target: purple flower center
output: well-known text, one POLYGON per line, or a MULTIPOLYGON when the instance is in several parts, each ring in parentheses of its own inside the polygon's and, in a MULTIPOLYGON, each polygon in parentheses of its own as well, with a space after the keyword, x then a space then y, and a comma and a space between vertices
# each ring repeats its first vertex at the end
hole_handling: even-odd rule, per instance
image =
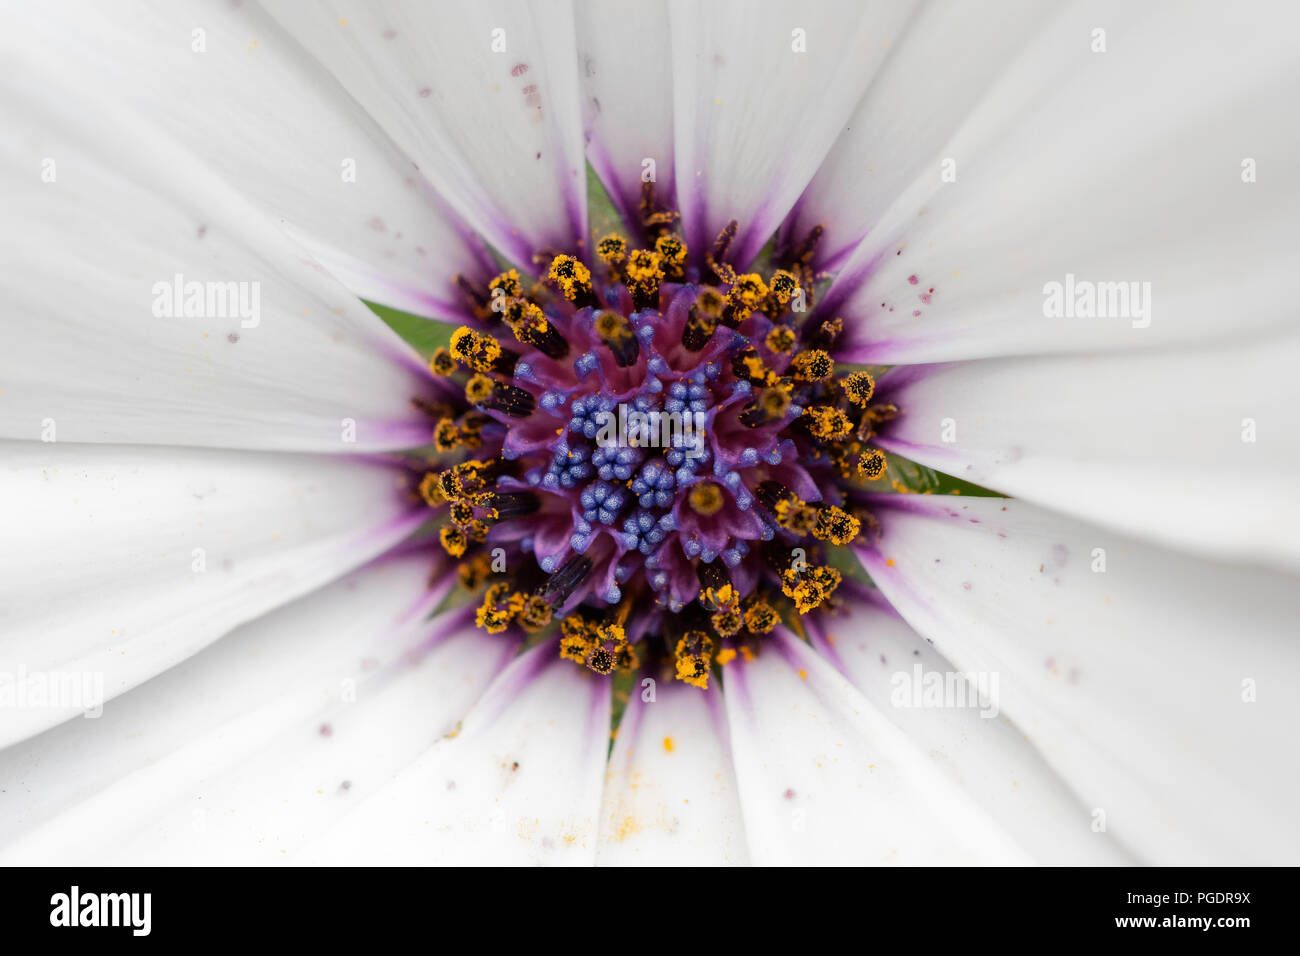
POLYGON ((424 477, 420 493, 445 518, 441 543, 460 562, 462 583, 483 592, 476 623, 490 633, 560 631, 560 654, 603 674, 663 660, 684 680, 704 688, 713 667, 752 650, 779 622, 833 607, 841 578, 830 553, 875 524, 864 506, 863 483, 883 477, 886 458, 868 445, 877 424, 897 414, 894 406, 873 402, 874 383, 868 372, 837 367, 835 356, 842 323, 812 317, 811 242, 768 275, 738 273, 724 260, 736 224, 724 231, 708 254, 693 262, 666 213, 647 219, 647 246, 634 249, 617 234, 600 240, 592 266, 570 255, 554 255, 544 280, 531 284, 511 269, 481 289, 461 278, 481 324, 459 328, 431 363, 439 393, 422 404, 438 417, 434 445, 446 458, 424 477))

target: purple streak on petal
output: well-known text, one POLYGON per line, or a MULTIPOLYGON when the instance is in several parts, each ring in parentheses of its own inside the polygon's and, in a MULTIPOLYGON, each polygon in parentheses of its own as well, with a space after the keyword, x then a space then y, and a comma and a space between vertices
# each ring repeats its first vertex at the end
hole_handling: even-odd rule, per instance
POLYGON ((744 655, 739 655, 722 670, 725 676, 724 687, 724 693, 738 703, 747 715, 752 715, 754 706, 747 682, 745 670, 746 665, 744 655))

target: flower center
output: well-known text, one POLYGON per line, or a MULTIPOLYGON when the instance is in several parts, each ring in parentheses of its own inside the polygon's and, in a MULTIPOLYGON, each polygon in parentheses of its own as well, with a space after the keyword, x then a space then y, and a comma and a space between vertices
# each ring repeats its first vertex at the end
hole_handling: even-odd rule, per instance
POLYGON ((887 458, 869 445, 876 424, 898 413, 892 406, 873 404, 874 380, 866 371, 843 367, 834 359, 843 323, 809 318, 814 282, 810 242, 769 273, 738 273, 725 261, 734 221, 697 262, 672 228, 675 214, 651 209, 644 217, 646 243, 635 248, 620 234, 600 239, 591 266, 571 254, 550 254, 546 276, 536 283, 508 269, 482 288, 459 276, 480 324, 459 328, 430 364, 439 394, 419 403, 436 418, 432 441, 438 456, 419 489, 441 520, 440 544, 460 562, 461 583, 481 596, 475 620, 488 633, 558 634, 559 654, 602 675, 660 662, 680 680, 705 688, 715 667, 755 650, 779 622, 833 607, 841 579, 831 554, 876 525, 865 507, 864 483, 883 477, 887 458))

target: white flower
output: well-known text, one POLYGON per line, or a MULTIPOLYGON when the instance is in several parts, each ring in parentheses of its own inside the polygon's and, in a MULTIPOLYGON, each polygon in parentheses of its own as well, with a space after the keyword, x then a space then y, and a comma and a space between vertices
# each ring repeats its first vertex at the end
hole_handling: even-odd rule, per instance
POLYGON ((1295 225, 1300 208, 1293 3, 605 2, 59 3, 7 11, 0 82, 0 281, 6 302, 0 363, 0 858, 6 862, 1087 863, 1294 863, 1300 538, 1295 225), (385 454, 427 444, 430 422, 411 402, 432 387, 420 360, 361 300, 460 325, 475 321, 453 279, 495 274, 489 246, 517 264, 588 245, 586 162, 635 228, 644 172, 681 213, 680 232, 697 257, 735 219, 729 262, 743 268, 775 233, 786 251, 822 226, 813 264, 835 275, 813 314, 845 319, 837 360, 894 366, 879 382, 902 413, 876 436, 881 448, 1012 497, 871 496, 879 531, 852 544, 876 589, 846 585, 842 615, 803 618, 807 642, 780 628, 703 691, 671 680, 635 685, 610 748, 611 683, 514 636, 486 636, 463 607, 427 619, 456 585, 450 564, 404 544, 427 516, 385 454))

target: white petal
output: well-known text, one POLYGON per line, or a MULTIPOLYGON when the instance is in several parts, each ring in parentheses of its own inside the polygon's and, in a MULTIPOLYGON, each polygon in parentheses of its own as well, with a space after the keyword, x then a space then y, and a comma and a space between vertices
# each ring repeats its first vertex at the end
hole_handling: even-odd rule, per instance
POLYGON ((643 175, 652 175, 657 197, 666 206, 672 207, 674 182, 672 101, 669 91, 673 88, 667 3, 663 0, 576 0, 575 13, 587 157, 626 223, 638 225, 643 175), (645 159, 654 161, 652 170, 644 165, 645 159))
POLYGON ((363 111, 263 10, 252 4, 212 4, 191 0, 146 5, 139 16, 124 16, 124 8, 75 0, 12 25, 6 40, 59 64, 52 84, 27 88, 38 98, 78 101, 86 90, 106 90, 156 133, 183 147, 276 219, 355 293, 418 314, 457 317, 466 310, 453 281, 457 272, 480 273, 490 268, 412 164, 363 111))
POLYGON ((355 1, 315 4, 276 4, 269 12, 322 63, 404 151, 461 215, 498 249, 524 267, 532 267, 532 254, 547 248, 567 250, 586 239, 586 185, 573 13, 569 0, 556 0, 539 7, 522 0, 480 0, 440 3, 355 1))
POLYGON ((748 845, 755 864, 842 864, 847 865, 988 863, 1004 865, 1027 862, 1001 828, 937 770, 929 757, 882 715, 880 706, 859 695, 846 680, 804 643, 780 629, 752 664, 737 658, 724 669, 726 707, 748 845))
MULTIPOLYGON (((395 486, 396 473, 388 468, 341 458, 115 446, 2 442, 4 465, 0 472, 0 526, 5 527, 6 545, 0 557, 0 672, 10 675, 93 675, 110 699, 191 655, 236 626, 297 597, 367 561, 399 541, 423 519, 395 486)), ((24 737, 81 712, 81 706, 38 706, 0 710, 0 745, 24 737)))
POLYGON ((1222 560, 1262 560, 1300 569, 1300 507, 1293 494, 1300 467, 1300 390, 1294 370, 1300 365, 1300 336, 1291 336, 1209 349, 1106 356, 1020 358, 898 370, 884 377, 878 391, 905 411, 886 427, 880 445, 949 473, 1120 531, 1222 560))
POLYGON ((1055 10, 1033 0, 987 0, 978 4, 929 4, 920 6, 908 20, 841 133, 781 230, 785 238, 796 243, 818 224, 825 230, 816 249, 818 265, 837 269, 912 181, 939 177, 942 146, 979 106, 990 86, 1055 10))
POLYGON ((1288 172, 1300 162, 1300 127, 1277 119, 1292 112, 1300 67, 1291 38, 1300 26, 1300 9, 1289 3, 1264 3, 1230 9, 1208 3, 1077 5, 1051 20, 1047 28, 1019 46, 971 113, 883 212, 875 213, 869 231, 818 308, 846 318, 848 354, 860 361, 908 363, 1098 348, 1133 348, 1232 337, 1293 322, 1290 290, 1300 192, 1288 172), (1143 303, 1119 301, 1119 287, 1101 289, 1109 308, 1088 318, 1055 305, 1069 283, 1120 283, 1143 303), (1105 31, 1106 52, 1092 52, 1098 29, 1105 31), (956 181, 944 181, 945 159, 955 163, 956 181))
POLYGON ((547 642, 526 652, 501 674, 460 726, 349 816, 308 852, 311 862, 386 863, 434 865, 591 864, 595 857, 602 782, 609 742, 610 683, 558 657, 555 642, 547 642))
POLYGON ((0 364, 5 393, 0 410, 0 436, 37 439, 55 427, 59 441, 115 441, 338 452, 411 446, 428 442, 428 422, 418 420, 408 401, 423 385, 413 352, 268 218, 166 135, 96 89, 84 89, 76 100, 35 96, 54 62, 23 51, 3 74, 7 134, 0 139, 0 198, 7 215, 0 237, 0 288, 9 309, 0 364), (187 317, 172 295, 176 283, 195 284, 201 317, 187 317), (355 442, 347 442, 348 419, 355 430, 355 442))
POLYGON ((860 548, 860 556, 877 586, 913 627, 961 670, 998 675, 1000 710, 1017 725, 1108 831, 1145 862, 1165 864, 1288 863, 1300 853, 1293 796, 1300 779, 1292 732, 1299 715, 1293 686, 1300 662, 1294 627, 1300 608, 1294 577, 1207 563, 1131 542, 1117 534, 1068 520, 1018 501, 886 495, 874 508, 884 530, 878 546, 860 548))
POLYGON ((1051 865, 1082 865, 1129 862, 1123 850, 1105 834, 1091 831, 1089 809, 1084 807, 1008 719, 997 712, 999 685, 983 677, 987 700, 979 700, 981 674, 969 680, 912 629, 873 590, 847 604, 849 614, 819 626, 817 619, 808 622, 813 646, 843 674, 935 764, 952 786, 962 789, 997 822, 1036 863, 1051 865), (926 682, 960 682, 960 697, 937 698, 937 707, 926 682))
POLYGON ((619 727, 606 778, 597 863, 601 865, 745 865, 749 859, 731 763, 721 693, 715 688, 704 692, 676 681, 658 682, 653 701, 643 701, 643 688, 636 684, 619 727))
POLYGON ((297 848, 329 827, 454 725, 513 650, 509 641, 494 641, 474 630, 454 632, 449 619, 399 621, 423 592, 430 565, 426 558, 401 558, 373 565, 241 628, 197 656, 108 705, 100 719, 74 721, 0 754, 0 789, 6 861, 90 865, 211 865, 295 862, 297 848))
POLYGON ((738 220, 739 230, 727 258, 738 266, 746 265, 762 248, 812 177, 874 73, 882 66, 913 2, 862 3, 858 0, 828 0, 814 4, 795 4, 780 0, 757 2, 726 0, 701 4, 672 0, 671 9, 675 151, 677 195, 686 241, 695 253, 703 254, 730 219, 738 220))

